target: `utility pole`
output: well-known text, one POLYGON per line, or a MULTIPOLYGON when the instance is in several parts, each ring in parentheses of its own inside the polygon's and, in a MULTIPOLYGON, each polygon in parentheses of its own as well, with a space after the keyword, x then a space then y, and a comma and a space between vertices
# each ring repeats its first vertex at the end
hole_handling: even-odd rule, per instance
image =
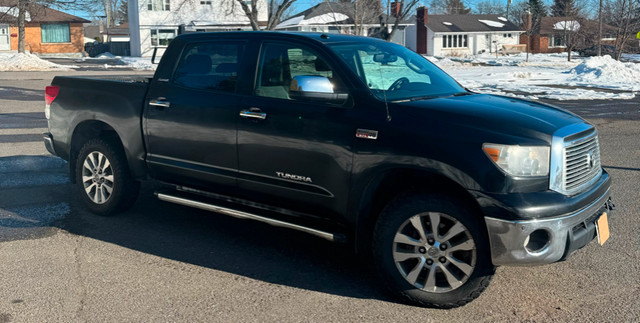
POLYGON ((602 29, 603 25, 602 21, 603 17, 602 16, 602 12, 603 0, 600 0, 599 3, 599 10, 598 14, 599 24, 598 36, 597 47, 597 55, 600 56, 601 56, 602 52, 601 51, 602 44, 601 46, 602 34, 602 29))
POLYGON ((511 0, 507 0, 506 15, 506 19, 509 20, 509 15, 511 0))

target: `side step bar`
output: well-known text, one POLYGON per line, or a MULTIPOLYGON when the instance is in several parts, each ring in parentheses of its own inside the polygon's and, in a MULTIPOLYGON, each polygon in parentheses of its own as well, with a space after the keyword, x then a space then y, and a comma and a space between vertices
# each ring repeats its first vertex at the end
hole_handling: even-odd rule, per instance
POLYGON ((308 233, 333 242, 340 241, 340 237, 335 234, 291 223, 273 219, 250 213, 215 205, 187 199, 170 195, 163 193, 156 193, 158 198, 163 201, 210 211, 226 215, 241 219, 248 219, 263 222, 274 226, 292 229, 308 233))

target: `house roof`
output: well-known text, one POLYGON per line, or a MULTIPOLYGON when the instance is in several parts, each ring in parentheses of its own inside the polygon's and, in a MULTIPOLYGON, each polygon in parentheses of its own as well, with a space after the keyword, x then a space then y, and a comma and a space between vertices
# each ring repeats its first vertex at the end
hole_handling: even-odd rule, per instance
MULTIPOLYGON (((566 28, 568 30, 573 29, 587 31, 593 31, 597 32, 598 28, 598 23, 597 21, 580 18, 575 19, 564 17, 542 17, 540 25, 540 35, 563 33, 566 28)), ((617 31, 617 28, 607 24, 603 24, 603 32, 613 32, 617 31)))
MULTIPOLYGON (((324 2, 292 16, 278 25, 278 28, 284 28, 292 26, 309 25, 351 24, 355 23, 353 18, 355 11, 354 4, 346 2, 324 2)), ((383 15, 371 15, 358 22, 365 24, 380 24, 380 16, 386 19, 386 15, 382 14, 383 15)), ((391 24, 395 23, 395 17, 391 17, 388 22, 391 24)), ((403 24, 410 24, 410 21, 404 21, 403 24)))
MULTIPOLYGON (((29 3, 26 17, 27 22, 46 23, 89 23, 90 21, 79 17, 62 12, 57 10, 33 3, 29 3)), ((0 22, 11 23, 16 23, 18 13, 16 0, 0 0, 0 22)))
POLYGON ((467 14, 465 15, 428 15, 426 26, 434 32, 438 33, 451 32, 489 32, 512 31, 518 31, 522 30, 518 26, 499 15, 473 15, 467 14))

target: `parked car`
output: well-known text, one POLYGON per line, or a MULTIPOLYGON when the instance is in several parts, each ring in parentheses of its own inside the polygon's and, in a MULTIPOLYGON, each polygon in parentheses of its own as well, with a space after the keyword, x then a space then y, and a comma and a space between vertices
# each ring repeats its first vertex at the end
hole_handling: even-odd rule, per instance
POLYGON ((131 206, 137 198, 140 181, 151 179, 166 184, 156 195, 161 200, 297 230, 353 247, 355 251, 371 255, 383 286, 409 303, 445 308, 460 306, 476 298, 487 287, 497 265, 542 265, 564 260, 602 233, 602 243, 608 228, 606 213, 612 210, 609 174, 601 168, 598 132, 594 125, 564 110, 541 102, 469 92, 428 60, 401 46, 375 39, 343 35, 237 32, 181 35, 170 44, 152 78, 55 77, 46 91, 48 131, 44 138, 48 151, 68 161, 72 180, 87 208, 99 215, 113 215, 131 206))
MULTIPOLYGON (((598 49, 597 45, 596 45, 586 48, 585 48, 578 50, 578 52, 582 57, 597 56, 598 54, 598 49)), ((601 45, 601 54, 602 56, 606 55, 610 55, 611 57, 615 57, 615 46, 609 45, 601 45)))

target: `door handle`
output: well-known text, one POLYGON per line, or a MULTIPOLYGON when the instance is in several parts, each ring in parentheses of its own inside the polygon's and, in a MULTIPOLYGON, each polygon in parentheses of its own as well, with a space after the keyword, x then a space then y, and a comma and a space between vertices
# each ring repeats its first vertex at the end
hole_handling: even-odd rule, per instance
POLYGON ((155 100, 150 100, 149 105, 151 106, 165 108, 169 108, 171 105, 172 104, 168 101, 166 101, 166 98, 161 97, 155 100))
POLYGON ((267 116, 267 114, 262 112, 259 108, 251 108, 247 110, 242 110, 240 113, 240 117, 245 118, 256 119, 261 120, 265 120, 267 116))

